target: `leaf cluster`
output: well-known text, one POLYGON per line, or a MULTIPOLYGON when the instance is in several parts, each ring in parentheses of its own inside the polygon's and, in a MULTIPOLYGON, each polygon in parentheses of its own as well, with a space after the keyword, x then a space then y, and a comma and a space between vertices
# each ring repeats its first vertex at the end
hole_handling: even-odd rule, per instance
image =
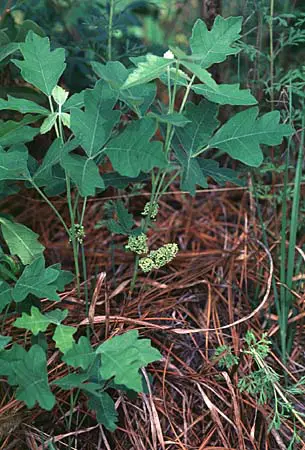
POLYGON ((118 418, 114 402, 106 389, 110 387, 128 392, 141 392, 146 388, 140 370, 148 364, 161 359, 161 355, 158 350, 154 349, 148 339, 139 339, 138 331, 133 330, 114 337, 104 342, 94 349, 87 337, 81 336, 77 342, 73 338, 73 334, 78 330, 60 323, 67 317, 67 310, 57 309, 43 315, 38 308, 32 307, 30 315, 25 313, 13 324, 19 328, 24 328, 36 335, 46 330, 50 324, 56 325, 53 337, 57 347, 62 353, 62 361, 68 365, 70 370, 77 369, 68 375, 58 379, 51 383, 48 381, 46 353, 41 346, 35 344, 27 351, 19 345, 15 343, 10 350, 3 350, 9 342, 8 338, 1 336, 0 343, 0 374, 7 377, 8 383, 12 386, 17 386, 16 398, 25 402, 29 409, 37 402, 42 409, 51 410, 55 404, 55 397, 52 388, 56 387, 65 390, 77 389, 84 393, 88 399, 88 407, 96 412, 97 421, 111 431, 116 429, 118 418))

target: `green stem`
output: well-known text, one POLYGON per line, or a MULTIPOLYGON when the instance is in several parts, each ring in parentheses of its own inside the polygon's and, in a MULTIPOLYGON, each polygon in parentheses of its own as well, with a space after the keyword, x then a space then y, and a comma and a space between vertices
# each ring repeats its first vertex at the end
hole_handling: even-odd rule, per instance
MULTIPOLYGON (((288 322, 289 310, 293 303, 293 296, 292 292, 293 284, 293 278, 295 271, 295 257, 296 241, 298 225, 300 202, 301 189, 302 175, 303 157, 304 135, 305 118, 303 114, 302 121, 302 130, 297 162, 295 177, 295 182, 293 194, 293 201, 292 206, 290 227, 288 255, 287 260, 287 272, 286 283, 287 289, 285 299, 285 309, 283 313, 283 327, 288 331, 288 322)), ((292 342, 291 334, 288 342, 292 342)), ((286 358, 285 354, 282 358, 286 358)))
MULTIPOLYGON (((158 201, 161 196, 176 177, 177 173, 170 180, 162 190, 162 188, 166 174, 166 172, 163 172, 162 177, 159 169, 155 178, 153 173, 152 176, 152 190, 150 198, 150 209, 152 209, 154 204, 158 201)), ((179 67, 179 63, 177 60, 176 69, 176 74, 174 83, 173 92, 171 93, 170 79, 170 75, 168 72, 168 93, 170 101, 169 102, 169 113, 172 113, 174 110, 176 93, 177 91, 177 82, 179 67)), ((171 144, 175 129, 171 124, 167 124, 167 129, 164 147, 165 154, 168 156, 171 146, 171 144)), ((139 265, 140 256, 136 255, 132 280, 131 283, 130 292, 132 293, 134 289, 137 278, 139 265)), ((179 111, 181 113, 184 108, 191 89, 191 87, 196 77, 197 76, 193 75, 186 89, 179 111)), ((143 233, 146 233, 149 225, 151 210, 146 217, 141 226, 143 233)))
MULTIPOLYGON (((86 257, 85 252, 84 245, 81 244, 81 259, 82 263, 83 277, 85 281, 84 285, 85 305, 85 310, 86 316, 88 319, 89 315, 89 309, 90 305, 89 296, 88 286, 87 282, 88 278, 87 270, 86 257)), ((86 330, 88 339, 90 339, 90 327, 88 323, 86 330)))
POLYGON ((83 224, 85 213, 88 197, 85 197, 84 200, 83 204, 82 209, 80 220, 80 225, 84 225, 83 224))
POLYGON ((156 200, 155 200, 157 203, 162 196, 167 190, 177 177, 180 173, 180 170, 178 170, 169 180, 165 185, 166 186, 162 187, 161 182, 159 188, 156 194, 156 200))
MULTIPOLYGON (((52 97, 50 96, 48 96, 48 99, 50 107, 51 112, 54 114, 55 111, 54 110, 52 99, 52 97)), ((57 122, 55 122, 55 130, 57 138, 61 137, 60 136, 60 133, 58 127, 57 122)))
MULTIPOLYGON (((155 194, 160 178, 160 171, 158 171, 156 175, 156 177, 152 171, 152 191, 150 197, 149 204, 150 202, 150 209, 146 217, 142 220, 141 224, 141 228, 143 233, 146 233, 149 225, 151 212, 155 201, 155 194)), ((132 293, 135 287, 136 282, 138 274, 140 256, 136 255, 134 266, 133 275, 131 282, 130 291, 130 293, 132 293)))
POLYGON ((172 103, 171 86, 171 81, 170 70, 170 66, 168 66, 167 69, 167 81, 168 85, 167 83, 168 93, 168 100, 169 108, 172 103))
POLYGON ((270 0, 270 9, 269 30, 269 36, 270 66, 270 92, 271 110, 275 109, 274 108, 274 54, 273 33, 273 29, 274 7, 274 0, 270 0))
MULTIPOLYGON (((160 179, 160 173, 162 172, 158 171, 155 179, 153 173, 152 178, 152 190, 150 198, 150 208, 152 208, 154 203, 157 202, 160 197, 165 191, 162 187, 166 174, 164 171, 160 179)), ((177 60, 176 69, 176 74, 174 84, 173 93, 171 93, 170 79, 170 75, 168 72, 168 93, 170 101, 169 102, 169 113, 172 113, 174 110, 176 93, 177 89, 177 82, 179 67, 179 63, 177 60)), ((165 154, 168 156, 170 149, 173 136, 175 131, 171 124, 167 124, 167 129, 164 147, 165 154)), ((179 111, 181 113, 184 108, 191 89, 191 87, 196 77, 193 75, 186 89, 179 111)), ((140 257, 137 254, 135 261, 132 281, 131 282, 131 293, 133 292, 135 285, 137 277, 140 257)), ((150 219, 150 212, 144 220, 142 226, 142 232, 146 234, 150 219)), ((167 182, 166 188, 172 183, 172 178, 168 184, 167 182)), ((178 174, 175 174, 174 180, 178 174)))
POLYGON ((115 0, 110 0, 109 5, 109 14, 108 33, 108 38, 107 53, 108 61, 111 61, 112 59, 112 45, 113 25, 113 20, 114 12, 115 0))
POLYGON ((182 112, 184 108, 188 97, 193 83, 196 77, 197 76, 193 75, 186 89, 186 91, 179 110, 180 114, 182 112))
MULTIPOLYGON (((89 294, 87 280, 88 280, 87 269, 85 250, 84 246, 85 245, 81 244, 81 258, 82 264, 83 278, 85 282, 84 286, 85 302, 85 306, 86 316, 88 319, 90 302, 89 299, 89 294)), ((85 197, 84 200, 83 204, 80 218, 79 222, 81 226, 83 225, 85 214, 87 202, 88 197, 85 197)), ((90 328, 88 324, 87 329, 87 336, 89 340, 90 338, 90 328)))
POLYGON ((67 198, 71 224, 71 232, 70 232, 72 244, 74 260, 76 276, 76 283, 78 296, 80 296, 80 273, 78 257, 78 244, 76 239, 75 226, 75 218, 72 204, 71 189, 70 179, 69 178, 67 174, 66 176, 67 198))
MULTIPOLYGON (((287 286, 290 291, 292 289, 294 269, 296 238, 298 224, 299 210, 300 196, 302 173, 303 153, 304 137, 304 133, 305 119, 303 115, 302 126, 303 130, 302 132, 298 155, 296 171, 295 178, 295 184, 293 196, 293 202, 291 215, 290 234, 288 256, 287 281, 287 286)), ((290 294, 288 297, 292 295, 290 294)))
MULTIPOLYGON (((286 288, 286 265, 287 261, 286 246, 287 218, 287 197, 289 177, 290 151, 292 136, 290 136, 287 147, 286 156, 284 178, 284 183, 282 199, 282 209, 281 232, 281 243, 280 252, 281 256, 280 267, 280 279, 281 283, 280 292, 280 310, 279 321, 281 345, 281 350, 283 362, 285 363, 287 350, 287 336, 288 314, 286 288)), ((290 124, 291 123, 292 105, 292 86, 290 81, 289 98, 290 124)))
POLYGON ((192 158, 195 158, 210 148, 208 144, 207 146, 202 149, 201 149, 196 153, 192 155, 192 158))
POLYGON ((68 236, 70 237, 70 233, 69 229, 66 224, 63 218, 59 212, 53 204, 47 197, 43 192, 37 185, 32 178, 29 178, 28 180, 31 184, 33 187, 39 194, 43 199, 50 207, 56 215, 60 221, 64 228, 68 236))

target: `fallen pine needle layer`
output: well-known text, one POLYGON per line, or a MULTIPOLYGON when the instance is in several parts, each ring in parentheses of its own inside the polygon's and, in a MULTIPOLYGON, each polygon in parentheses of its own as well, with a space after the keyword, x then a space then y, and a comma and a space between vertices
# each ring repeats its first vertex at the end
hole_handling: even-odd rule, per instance
MULTIPOLYGON (((0 405, 0 422, 1 450, 55 448, 59 449, 154 450, 285 450, 293 436, 294 426, 300 432, 299 425, 286 418, 279 430, 269 430, 272 414, 272 404, 260 405, 246 392, 241 393, 237 387, 240 377, 249 371, 251 358, 242 358, 238 369, 222 370, 214 356, 216 348, 225 344, 233 347, 235 355, 240 354, 246 332, 251 329, 259 339, 265 331, 269 337, 278 333, 277 317, 274 311, 274 299, 271 287, 272 275, 277 280, 279 263, 275 259, 278 242, 274 239, 269 242, 269 249, 263 244, 261 231, 247 191, 237 190, 200 192, 195 199, 177 192, 164 197, 156 223, 149 236, 149 248, 156 248, 168 242, 177 242, 181 251, 171 264, 157 273, 139 274, 135 290, 130 293, 130 282, 133 270, 133 255, 124 251, 125 237, 112 235, 104 228, 95 228, 96 223, 103 219, 103 196, 96 202, 90 202, 87 215, 85 249, 88 262, 88 287, 92 300, 88 319, 85 315, 84 295, 78 299, 73 289, 62 294, 61 306, 69 310, 69 325, 78 326, 80 335, 86 324, 91 325, 93 346, 118 333, 136 328, 162 352, 163 360, 142 372, 149 387, 148 392, 132 399, 123 394, 114 394, 119 417, 119 428, 112 434, 100 428, 83 398, 76 404, 70 431, 64 428, 63 414, 69 414, 69 392, 55 391, 58 403, 50 414, 37 408, 28 410, 12 396, 5 386, 0 405)), ((60 226, 48 213, 48 209, 36 199, 27 199, 27 208, 22 197, 13 206, 3 205, 22 223, 26 224, 42 235, 47 250, 46 255, 50 263, 61 261, 64 268, 72 269, 70 246, 60 226)), ((304 374, 304 345, 303 322, 305 314, 303 296, 296 295, 298 313, 292 320, 296 329, 295 346, 286 369, 274 353, 268 357, 268 363, 281 375, 296 381, 304 374)), ((56 350, 50 348, 48 356, 49 381, 67 375, 56 350)), ((139 218, 147 197, 140 195, 129 200, 129 208, 139 218)), ((25 342, 21 331, 11 326, 13 319, 7 318, 6 331, 10 327, 15 342, 25 342)), ((305 450, 305 443, 301 440, 292 448, 305 450)), ((45 300, 42 308, 48 310, 55 305, 45 300)), ((264 213, 269 221, 270 211, 267 204, 264 213)), ((274 230, 269 230, 276 235, 276 224, 274 220, 274 230)), ((304 412, 304 405, 299 404, 300 412, 304 412)))

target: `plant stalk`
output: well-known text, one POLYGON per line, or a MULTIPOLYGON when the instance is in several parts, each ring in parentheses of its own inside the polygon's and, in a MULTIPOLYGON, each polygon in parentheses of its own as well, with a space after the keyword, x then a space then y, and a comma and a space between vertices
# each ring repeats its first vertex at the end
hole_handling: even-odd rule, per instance
POLYGON ((269 48, 270 56, 269 54, 270 60, 270 92, 271 110, 275 109, 274 108, 274 52, 273 33, 273 29, 274 7, 274 0, 270 0, 270 9, 269 30, 269 48))
POLYGON ((109 5, 109 15, 108 32, 108 36, 107 53, 108 61, 111 61, 112 59, 112 47, 113 27, 113 22, 114 12, 115 0, 110 0, 109 5))

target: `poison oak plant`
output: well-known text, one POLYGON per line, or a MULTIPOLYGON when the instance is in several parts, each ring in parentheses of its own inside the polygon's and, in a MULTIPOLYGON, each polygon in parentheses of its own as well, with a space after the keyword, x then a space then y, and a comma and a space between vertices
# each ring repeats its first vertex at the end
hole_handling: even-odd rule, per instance
MULTIPOLYGON (((196 186, 207 187, 208 176, 221 184, 227 181, 239 183, 237 172, 221 167, 213 158, 213 150, 217 149, 251 167, 259 166, 263 160, 262 144, 276 146, 293 131, 290 125, 280 123, 280 114, 276 111, 260 116, 256 100, 247 89, 242 89, 239 84, 217 85, 208 69, 240 51, 235 45, 240 36, 242 21, 241 17, 217 18, 211 30, 199 19, 194 26, 188 55, 175 47, 161 57, 151 54, 130 59, 134 67, 128 70, 121 62, 92 63, 98 79, 93 88, 71 96, 58 84, 66 66, 64 49, 50 50, 50 41, 29 31, 24 43, 19 44, 19 58, 12 60, 25 82, 34 86, 46 99, 43 107, 30 100, 10 96, 0 102, 0 109, 24 114, 18 122, 13 119, 0 123, 0 181, 3 195, 16 191, 21 185, 36 192, 49 206, 65 231, 73 252, 77 290, 80 295, 81 270, 86 274, 86 262, 84 250, 86 206, 88 197, 93 197, 110 186, 122 189, 129 184, 150 179, 151 195, 143 211, 141 223, 138 227, 122 201, 114 203, 116 217, 105 222, 109 230, 126 236, 126 250, 135 253, 135 268, 132 283, 133 289, 138 271, 148 272, 162 268, 174 258, 178 250, 177 244, 170 242, 160 248, 150 248, 147 231, 157 216, 160 198, 174 180, 180 178, 181 189, 195 196, 196 186), (53 132, 56 137, 40 163, 29 154, 27 146, 37 135, 53 132), (246 106, 221 125, 217 118, 221 105, 246 106), (65 194, 70 217, 68 224, 53 204, 53 197, 65 194), (156 79, 167 85, 169 102, 161 105, 157 99, 156 79), (191 90, 203 98, 197 103, 188 102, 191 90), (178 92, 183 94, 179 111, 175 108, 178 92), (123 113, 128 122, 119 122, 123 113), (106 172, 110 160, 113 170, 106 172)), ((71 402, 73 407, 81 391, 88 396, 88 408, 96 411, 98 421, 110 430, 115 430, 117 417, 113 401, 107 391, 109 387, 123 390, 140 392, 145 384, 139 369, 162 357, 147 339, 140 339, 136 330, 112 338, 94 348, 90 341, 90 333, 75 340, 76 328, 63 324, 68 312, 59 308, 59 293, 72 279, 71 273, 61 270, 60 264, 46 267, 42 246, 34 232, 6 217, 1 217, 0 222, 4 247, 1 259, 0 308, 13 315, 17 304, 22 313, 13 325, 32 334, 32 347, 25 348, 15 343, 7 350, 11 337, 1 336, 0 375, 6 377, 8 384, 16 387, 16 398, 25 402, 30 409, 37 403, 48 411, 54 406, 56 389, 76 390, 71 402), (47 373, 47 345, 58 348, 63 362, 68 366, 69 375, 49 384, 47 373), (57 302, 57 308, 47 313, 42 312, 39 300, 43 298, 57 302), (53 343, 42 338, 47 329, 53 343)), ((90 299, 86 290, 86 313, 89 308, 90 299)))

